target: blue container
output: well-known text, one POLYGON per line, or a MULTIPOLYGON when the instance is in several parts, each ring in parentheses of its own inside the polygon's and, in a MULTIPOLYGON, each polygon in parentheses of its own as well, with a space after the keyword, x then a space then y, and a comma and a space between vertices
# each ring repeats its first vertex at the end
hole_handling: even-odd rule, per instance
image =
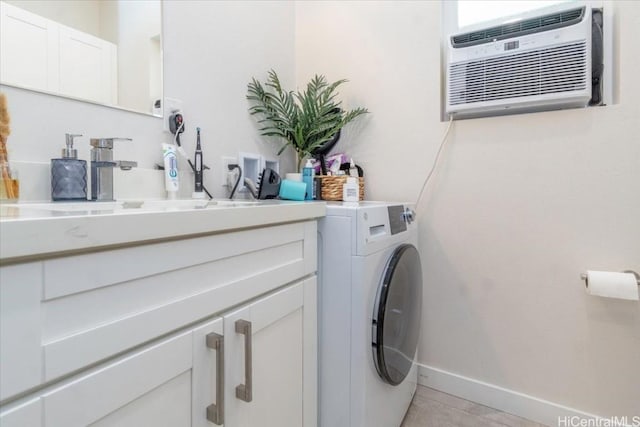
POLYGON ((308 160, 306 165, 302 170, 302 179, 306 186, 306 191, 305 200, 314 200, 314 193, 313 189, 314 183, 314 178, 315 172, 312 164, 310 160, 308 160))
POLYGON ((301 201, 305 200, 305 195, 307 188, 306 183, 298 181, 286 180, 282 180, 280 187, 279 195, 280 199, 301 201))

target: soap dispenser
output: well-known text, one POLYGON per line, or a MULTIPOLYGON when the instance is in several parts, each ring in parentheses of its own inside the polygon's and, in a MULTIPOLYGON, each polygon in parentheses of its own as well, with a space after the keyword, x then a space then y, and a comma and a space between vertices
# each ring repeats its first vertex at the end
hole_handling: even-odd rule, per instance
POLYGON ((54 159, 51 160, 51 196, 53 201, 60 201, 87 200, 87 162, 77 158, 77 150, 73 148, 74 138, 83 135, 71 134, 66 134, 66 147, 62 151, 62 158, 54 159))

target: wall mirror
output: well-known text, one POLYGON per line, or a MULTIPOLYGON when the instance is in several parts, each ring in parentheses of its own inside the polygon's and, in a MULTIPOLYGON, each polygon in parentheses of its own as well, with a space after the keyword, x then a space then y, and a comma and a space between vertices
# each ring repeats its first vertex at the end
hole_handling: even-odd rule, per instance
POLYGON ((162 81, 161 0, 1 0, 0 5, 0 83, 157 116, 161 116, 162 81))

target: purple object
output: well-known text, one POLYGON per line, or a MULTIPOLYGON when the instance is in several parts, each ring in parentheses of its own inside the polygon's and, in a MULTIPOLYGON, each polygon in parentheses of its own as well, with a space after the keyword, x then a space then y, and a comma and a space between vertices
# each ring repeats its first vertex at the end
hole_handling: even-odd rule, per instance
MULTIPOLYGON (((349 162, 350 158, 343 153, 336 153, 328 156, 325 159, 327 170, 331 169, 331 167, 336 161, 340 165, 345 162, 349 162)), ((321 176, 321 166, 320 161, 314 159, 313 166, 316 174, 321 176)))

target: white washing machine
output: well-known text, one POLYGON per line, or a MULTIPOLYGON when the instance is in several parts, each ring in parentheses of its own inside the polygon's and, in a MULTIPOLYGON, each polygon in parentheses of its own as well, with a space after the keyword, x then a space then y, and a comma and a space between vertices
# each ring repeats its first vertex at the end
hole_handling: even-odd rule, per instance
POLYGON ((319 356, 319 427, 399 427, 414 395, 417 383, 416 352, 420 328, 422 301, 422 276, 420 259, 417 247, 417 226, 411 206, 395 203, 377 202, 344 203, 337 202, 327 204, 327 216, 318 222, 319 261, 318 312, 319 356))

